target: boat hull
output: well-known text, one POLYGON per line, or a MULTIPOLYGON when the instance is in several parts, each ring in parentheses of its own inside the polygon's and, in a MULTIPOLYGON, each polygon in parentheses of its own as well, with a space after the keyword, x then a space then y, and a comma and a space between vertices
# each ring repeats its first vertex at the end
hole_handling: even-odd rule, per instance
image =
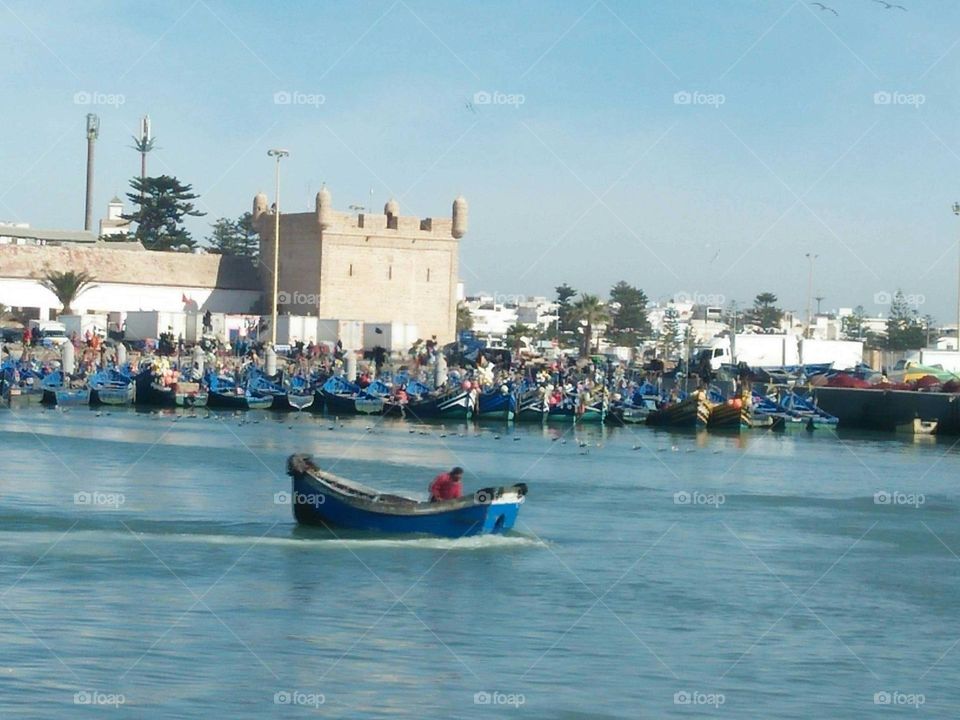
POLYGON ((680 402, 673 405, 650 412, 646 419, 647 425, 666 427, 702 428, 707 426, 711 410, 710 405, 705 399, 692 396, 680 402))
POLYGON ((294 458, 291 458, 289 472, 293 478, 291 501, 294 516, 298 523, 305 525, 339 528, 382 534, 399 535, 430 535, 452 538, 507 532, 514 527, 526 490, 524 485, 521 494, 508 495, 517 501, 500 501, 493 492, 487 499, 480 497, 485 491, 480 491, 470 498, 433 503, 405 501, 404 511, 398 511, 388 503, 379 503, 386 508, 378 512, 376 502, 364 502, 349 494, 340 492, 310 473, 293 469, 294 458))

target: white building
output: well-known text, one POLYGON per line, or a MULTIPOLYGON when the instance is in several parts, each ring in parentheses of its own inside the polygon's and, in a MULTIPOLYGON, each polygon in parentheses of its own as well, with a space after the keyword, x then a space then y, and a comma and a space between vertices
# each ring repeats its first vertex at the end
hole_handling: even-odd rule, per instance
POLYGON ((107 210, 107 216, 99 221, 99 233, 100 237, 106 237, 118 235, 127 235, 130 231, 130 221, 123 219, 123 202, 116 196, 108 203, 107 210))

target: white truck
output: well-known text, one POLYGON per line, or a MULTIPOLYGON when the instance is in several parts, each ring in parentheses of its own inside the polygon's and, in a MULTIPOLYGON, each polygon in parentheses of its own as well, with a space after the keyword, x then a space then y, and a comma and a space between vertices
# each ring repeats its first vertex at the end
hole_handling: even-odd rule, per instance
POLYGON ((57 347, 69 341, 69 337, 66 330, 66 326, 62 322, 54 321, 30 320, 29 325, 32 334, 40 338, 40 343, 45 347, 57 347))
POLYGON ((699 363, 704 357, 709 358, 711 370, 717 370, 724 364, 744 363, 755 368, 792 366, 802 364, 813 364, 832 363, 835 369, 851 369, 863 361, 863 342, 803 339, 796 335, 740 333, 736 335, 734 344, 728 336, 714 338, 708 346, 698 350, 694 363, 699 363))
POLYGON ((98 335, 102 338, 107 337, 108 319, 106 314, 97 314, 85 313, 87 314, 63 315, 59 315, 59 321, 64 325, 67 336, 72 335, 75 331, 82 340, 86 337, 87 332, 98 335))

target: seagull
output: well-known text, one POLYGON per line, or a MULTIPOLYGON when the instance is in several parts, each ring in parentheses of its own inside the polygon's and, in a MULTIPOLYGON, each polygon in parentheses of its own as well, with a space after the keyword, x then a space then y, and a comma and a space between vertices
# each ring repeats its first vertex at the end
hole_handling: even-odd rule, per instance
POLYGON ((884 0, 873 0, 873 1, 883 5, 887 10, 895 8, 905 11, 908 9, 901 5, 891 3, 884 0))
POLYGON ((465 104, 466 109, 470 112, 477 115, 477 111, 472 102, 468 101, 465 104))
POLYGON ((836 16, 838 16, 838 12, 834 9, 823 4, 819 2, 812 2, 811 5, 819 7, 821 10, 826 11, 832 12, 836 16))

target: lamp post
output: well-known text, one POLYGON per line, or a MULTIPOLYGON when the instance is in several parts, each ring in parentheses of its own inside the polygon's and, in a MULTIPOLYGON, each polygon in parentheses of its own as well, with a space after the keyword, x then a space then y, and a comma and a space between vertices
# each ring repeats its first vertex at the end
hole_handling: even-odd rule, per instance
MULTIPOLYGON (((957 332, 956 336, 957 344, 956 350, 960 351, 960 256, 958 256, 958 287, 957 310, 957 332)), ((960 216, 960 203, 955 202, 952 209, 955 215, 960 216)), ((960 241, 958 241, 958 251, 960 251, 960 241)))
POLYGON ((274 249, 272 308, 271 335, 271 345, 275 346, 276 342, 278 315, 278 283, 279 261, 280 221, 280 159, 289 156, 289 151, 282 149, 269 149, 267 155, 276 158, 275 177, 275 202, 274 213, 275 217, 274 230, 274 249))
POLYGON ((818 258, 818 254, 806 253, 805 255, 809 262, 808 286, 807 299, 807 323, 805 337, 811 337, 812 313, 812 302, 814 262, 818 258))

